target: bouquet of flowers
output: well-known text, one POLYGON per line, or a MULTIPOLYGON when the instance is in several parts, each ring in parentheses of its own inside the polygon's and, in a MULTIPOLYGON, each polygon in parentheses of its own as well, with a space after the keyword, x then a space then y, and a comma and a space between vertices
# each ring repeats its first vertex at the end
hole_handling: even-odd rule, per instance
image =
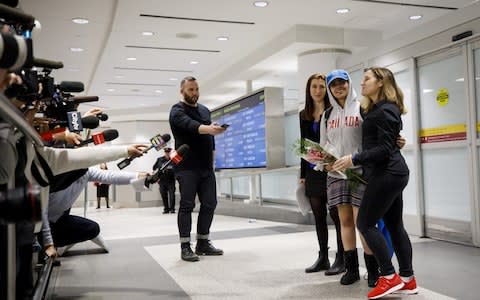
MULTIPOLYGON (((310 163, 315 165, 314 170, 321 170, 323 166, 333 164, 337 159, 336 151, 335 147, 329 144, 323 147, 318 143, 308 139, 300 139, 295 142, 294 147, 295 153, 301 158, 305 160, 310 163)), ((359 174, 350 169, 346 169, 345 171, 333 171, 342 177, 342 178, 350 180, 353 183, 357 183, 367 184, 366 180, 359 174)))

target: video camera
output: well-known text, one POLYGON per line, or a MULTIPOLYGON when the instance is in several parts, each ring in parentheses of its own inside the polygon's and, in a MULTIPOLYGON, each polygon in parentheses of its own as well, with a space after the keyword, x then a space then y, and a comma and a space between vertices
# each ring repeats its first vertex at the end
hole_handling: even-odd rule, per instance
POLYGON ((26 186, 5 191, 0 193, 0 220, 8 222, 14 222, 27 221, 36 222, 41 220, 42 215, 41 206, 40 187, 38 186, 28 184, 26 186))

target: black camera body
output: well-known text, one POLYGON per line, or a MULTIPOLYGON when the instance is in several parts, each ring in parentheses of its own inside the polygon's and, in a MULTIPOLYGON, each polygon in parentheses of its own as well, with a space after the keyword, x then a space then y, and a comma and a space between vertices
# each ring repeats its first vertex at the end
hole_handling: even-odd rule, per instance
POLYGON ((42 216, 42 207, 40 193, 40 187, 28 184, 28 185, 10 190, 0 192, 0 220, 8 222, 17 222, 24 221, 37 222, 41 220, 42 216))

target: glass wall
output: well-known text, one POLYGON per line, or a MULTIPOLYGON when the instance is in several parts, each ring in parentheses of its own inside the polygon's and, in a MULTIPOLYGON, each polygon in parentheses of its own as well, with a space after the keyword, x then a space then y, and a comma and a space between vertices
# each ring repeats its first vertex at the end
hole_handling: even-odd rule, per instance
POLYGON ((423 190, 425 210, 425 229, 428 236, 468 243, 472 243, 470 199, 472 183, 470 179, 468 146, 466 142, 467 136, 467 102, 465 82, 465 47, 460 46, 425 56, 417 60, 418 68, 420 124, 420 141, 422 145, 421 155, 423 172, 423 190))

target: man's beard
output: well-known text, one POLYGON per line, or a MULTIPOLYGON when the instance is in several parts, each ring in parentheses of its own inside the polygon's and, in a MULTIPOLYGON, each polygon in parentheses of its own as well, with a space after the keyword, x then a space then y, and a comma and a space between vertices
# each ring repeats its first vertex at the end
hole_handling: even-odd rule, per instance
POLYGON ((195 105, 197 102, 199 97, 197 96, 193 96, 191 97, 185 94, 184 97, 184 101, 188 103, 188 104, 195 105))

